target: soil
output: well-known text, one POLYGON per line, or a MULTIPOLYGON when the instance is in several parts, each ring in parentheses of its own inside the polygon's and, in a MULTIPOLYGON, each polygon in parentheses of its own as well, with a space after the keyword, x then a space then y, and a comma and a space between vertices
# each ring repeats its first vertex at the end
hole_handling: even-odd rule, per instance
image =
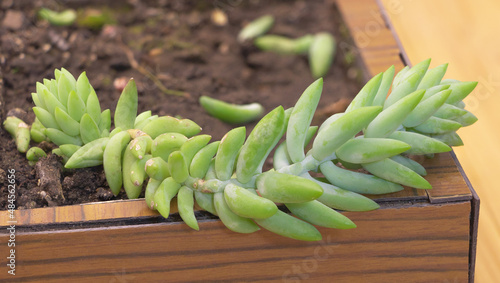
MULTIPOLYGON (((132 77, 136 80, 139 92, 139 111, 152 110, 153 114, 178 116, 196 121, 203 129, 202 133, 213 135, 214 140, 219 139, 234 126, 222 122, 208 115, 198 103, 199 96, 205 95, 239 104, 259 102, 269 111, 281 104, 286 108, 293 106, 302 92, 312 81, 306 56, 283 56, 259 51, 249 43, 241 44, 236 40, 237 34, 246 23, 262 15, 271 14, 277 20, 269 33, 293 37, 324 31, 332 33, 339 41, 344 40, 345 32, 333 2, 325 0, 309 1, 234 1, 227 0, 201 1, 130 1, 105 7, 97 1, 11 1, 0 3, 0 43, 0 64, 3 74, 4 88, 1 114, 18 107, 27 112, 24 118, 29 124, 33 121, 31 92, 35 92, 35 82, 52 77, 54 69, 64 67, 77 76, 85 70, 98 95, 103 109, 114 109, 123 83, 132 77), (99 9, 108 12, 114 22, 99 29, 92 29, 74 24, 69 27, 56 27, 36 18, 36 12, 41 6, 61 10, 66 8, 85 9, 99 9), (167 95, 162 88, 184 91, 184 96, 167 95), (222 22, 216 23, 215 7, 222 11, 222 22)), ((17 151, 14 142, 3 128, 0 132, 0 209, 7 209, 7 170, 15 169, 17 208, 29 208, 126 198, 123 192, 116 197, 110 193, 101 167, 65 171, 56 156, 49 155, 43 166, 30 166, 23 155, 17 151), (48 168, 56 172, 56 184, 47 185, 42 178, 48 168), (61 187, 65 198, 53 198, 48 192, 52 186, 61 187)), ((324 89, 318 112, 326 114, 315 118, 316 124, 343 107, 359 90, 359 71, 353 66, 349 55, 338 50, 332 67, 324 79, 324 89)), ((256 123, 247 124, 247 135, 256 123)))

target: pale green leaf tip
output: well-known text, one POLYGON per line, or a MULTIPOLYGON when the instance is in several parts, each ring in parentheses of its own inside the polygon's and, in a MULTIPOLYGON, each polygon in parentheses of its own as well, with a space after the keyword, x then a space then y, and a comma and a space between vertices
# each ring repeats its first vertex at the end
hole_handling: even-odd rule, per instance
POLYGON ((132 77, 127 83, 122 92, 122 94, 126 92, 131 90, 136 89, 136 84, 134 79, 132 77))
POLYGON ((316 79, 312 84, 313 85, 317 85, 319 87, 323 87, 323 77, 320 77, 316 79))

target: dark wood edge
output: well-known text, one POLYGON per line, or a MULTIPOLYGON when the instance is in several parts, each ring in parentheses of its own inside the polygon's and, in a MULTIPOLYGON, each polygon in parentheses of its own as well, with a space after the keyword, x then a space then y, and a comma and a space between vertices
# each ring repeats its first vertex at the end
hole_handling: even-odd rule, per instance
POLYGON ((471 195, 455 195, 457 196, 452 196, 434 197, 430 198, 430 202, 433 204, 440 204, 454 202, 466 201, 470 201, 471 199, 471 195))
MULTIPOLYGON (((387 193, 389 194, 377 195, 364 195, 367 196, 379 204, 382 204, 388 202, 411 202, 428 201, 432 204, 429 200, 428 196, 427 194, 423 195, 406 196, 392 197, 391 198, 391 193, 387 193)), ((421 189, 417 189, 409 188, 405 187, 405 190, 419 190, 421 189)))
POLYGON ((472 194, 471 207, 470 228, 470 237, 469 262, 469 282, 474 282, 475 272, 476 259, 477 245, 477 241, 479 218, 480 204, 480 200, 477 194, 465 173, 454 151, 452 151, 451 155, 456 164, 459 171, 464 179, 472 194))
POLYGON ((475 276, 476 257, 477 251, 477 241, 478 231, 479 219, 480 203, 480 199, 475 191, 471 186, 471 190, 473 197, 471 204, 471 210, 472 214, 470 219, 471 231, 470 238, 471 236, 469 255, 469 282, 474 282, 475 276))
MULTIPOLYGON (((464 171, 454 151, 451 151, 451 155, 458 169, 465 181, 472 195, 471 206, 470 229, 470 238, 469 261, 469 282, 474 282, 475 268, 476 259, 477 241, 478 228, 479 216, 480 200, 464 171)), ((381 0, 376 0, 385 21, 392 33, 399 47, 401 58, 405 64, 411 67, 412 66, 408 56, 394 27, 381 0)), ((455 201, 468 200, 463 197, 457 196, 455 199, 454 197, 443 199, 442 201, 438 198, 433 200, 433 203, 442 203, 450 201, 455 201)))

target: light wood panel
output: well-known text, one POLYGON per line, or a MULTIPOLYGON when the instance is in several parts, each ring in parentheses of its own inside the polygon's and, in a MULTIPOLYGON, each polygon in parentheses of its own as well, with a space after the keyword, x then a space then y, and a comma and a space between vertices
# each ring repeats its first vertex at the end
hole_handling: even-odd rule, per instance
MULTIPOLYGON (((16 277, 8 277, 9 282, 149 282, 266 281, 295 282, 299 280, 347 282, 466 282, 468 277, 469 231, 468 225, 456 225, 468 221, 470 216, 470 203, 464 202, 456 204, 410 207, 399 206, 366 213, 345 213, 359 226, 354 230, 319 229, 324 239, 319 242, 303 242, 281 237, 263 230, 247 235, 234 233, 223 227, 220 221, 201 221, 199 232, 192 230, 183 223, 164 223, 130 226, 23 233, 19 231, 16 238, 17 273, 16 277)), ((0 281, 10 275, 3 271, 0 275, 0 281)), ((5 242, 6 235, 0 235, 0 241, 5 242)), ((5 264, 5 257, 0 263, 5 264)))
POLYGON ((480 83, 471 96, 466 99, 467 109, 471 110, 480 119, 475 125, 460 130, 459 133, 466 145, 454 149, 462 166, 481 200, 476 275, 477 282, 497 282, 500 277, 500 207, 500 190, 497 178, 500 165, 500 110, 500 54, 500 22, 497 17, 500 13, 500 2, 495 0, 462 1, 448 0, 422 0, 418 1, 406 0, 382 0, 390 18, 412 63, 416 63, 427 58, 433 58, 431 66, 449 62, 447 77, 462 80, 475 80, 480 83))

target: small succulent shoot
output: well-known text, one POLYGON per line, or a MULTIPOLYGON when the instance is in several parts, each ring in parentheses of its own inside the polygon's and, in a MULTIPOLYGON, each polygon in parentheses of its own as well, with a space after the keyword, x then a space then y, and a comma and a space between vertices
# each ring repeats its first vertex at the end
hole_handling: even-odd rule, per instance
POLYGON ((26 156, 27 160, 31 163, 29 164, 32 165, 42 158, 47 156, 47 154, 41 148, 37 147, 32 147, 26 152, 26 156))
POLYGON ((326 32, 321 32, 314 35, 308 34, 298 38, 293 39, 285 36, 277 35, 264 35, 271 26, 274 21, 271 16, 264 16, 255 20, 246 26, 240 32, 237 39, 241 42, 245 40, 254 38, 253 44, 262 51, 268 51, 283 55, 297 55, 308 54, 310 69, 313 78, 317 79, 326 75, 332 64, 336 51, 336 42, 334 36, 326 32))
POLYGON ((84 9, 78 11, 77 25, 81 27, 97 30, 102 28, 106 24, 110 24, 114 22, 114 20, 111 16, 109 12, 105 10, 89 9, 84 9))
POLYGON ((263 106, 258 103, 243 104, 245 105, 232 104, 213 98, 206 96, 201 96, 199 100, 201 105, 208 113, 210 115, 218 119, 227 123, 234 124, 243 124, 251 122, 256 120, 263 116, 264 110, 263 106))
POLYGON ((75 21, 77 17, 77 15, 76 11, 72 9, 68 9, 61 12, 59 12, 53 11, 47 8, 41 8, 38 12, 39 17, 48 21, 51 25, 58 26, 67 26, 72 25, 75 21))
MULTIPOLYGON (((133 79, 125 88, 115 110, 115 129, 108 135, 93 140, 83 145, 67 144, 61 145, 52 152, 68 158, 66 168, 79 168, 103 164, 108 184, 115 195, 123 187, 129 198, 136 198, 140 195, 144 182, 147 182, 145 196, 148 207, 169 218, 171 202, 175 196, 181 217, 188 226, 196 230, 200 229, 194 213, 194 204, 219 217, 226 228, 239 233, 254 233, 262 228, 285 237, 307 241, 321 240, 321 233, 312 225, 340 229, 356 228, 356 224, 334 209, 350 211, 366 211, 377 209, 380 205, 360 194, 384 194, 400 191, 405 186, 422 189, 432 189, 431 184, 424 178, 426 171, 421 165, 409 158, 408 154, 431 155, 451 150, 450 146, 463 144, 455 130, 475 122, 477 118, 463 108, 462 101, 474 88, 475 82, 442 81, 443 67, 435 71, 428 70, 429 59, 411 68, 406 68, 396 75, 397 83, 388 94, 395 71, 393 66, 371 79, 362 89, 344 113, 336 114, 324 121, 320 128, 309 126, 317 107, 323 85, 322 79, 318 79, 305 90, 293 108, 285 110, 280 106, 266 114, 257 124, 246 139, 246 127, 233 128, 219 141, 210 142, 210 135, 197 135, 201 129, 192 121, 154 115, 149 110, 137 115, 137 93, 133 79), (263 164, 274 149, 273 169, 263 173, 263 164), (289 209, 292 215, 283 212, 277 208, 277 203, 282 203, 289 209), (311 178, 309 171, 320 172, 325 178, 311 178), (364 168, 369 174, 347 169, 352 168, 364 168), (453 109, 453 115, 443 116, 449 109, 453 109), (309 142, 313 147, 306 151, 309 142), (432 95, 426 96, 428 90, 432 95)), ((42 100, 36 102, 52 117, 50 108, 40 103, 58 101, 59 93, 52 98, 48 95, 55 86, 47 81, 47 86, 39 84, 42 100)), ((21 122, 12 118, 4 125, 13 135, 21 122)), ((55 118, 41 118, 37 116, 46 127, 60 126, 55 118)), ((91 90, 89 86, 76 83, 77 89, 72 96, 77 96, 79 89, 91 90)), ((95 109, 84 115, 100 116, 95 109)), ((63 72, 58 72, 56 79, 61 79, 63 72)))
POLYGON ((313 35, 307 35, 294 39, 289 38, 284 36, 276 35, 264 35, 259 37, 254 40, 254 45, 260 49, 260 50, 274 52, 283 55, 298 55, 307 53, 313 41, 314 37, 313 35))
POLYGON ((309 61, 311 72, 313 78, 319 78, 325 76, 330 68, 336 53, 336 43, 334 38, 331 34, 324 32, 315 35, 313 40, 308 51, 309 61))
POLYGON ((60 70, 55 69, 55 79, 44 79, 43 83, 38 82, 36 86, 36 93, 32 93, 32 98, 36 106, 32 108, 37 118, 43 127, 36 126, 38 131, 48 137, 51 141, 57 145, 69 144, 82 145, 92 141, 109 135, 110 125, 110 110, 101 111, 101 107, 95 91, 89 82, 85 72, 83 72, 76 80, 70 72, 63 68, 60 70))
POLYGON ((39 143, 43 141, 48 141, 48 139, 46 135, 45 134, 45 128, 38 119, 39 118, 35 118, 35 121, 32 123, 30 131, 31 140, 32 140, 37 143, 39 143))
POLYGON ((269 30, 270 30, 274 23, 274 17, 270 15, 265 15, 256 19, 249 23, 242 29, 238 35, 238 41, 243 42, 247 40, 253 39, 260 36, 265 34, 269 30))
POLYGON ((4 127, 11 135, 15 140, 16 145, 19 152, 24 153, 28 150, 30 141, 30 131, 29 127, 25 122, 18 118, 13 116, 8 116, 5 120, 3 124, 4 127))

